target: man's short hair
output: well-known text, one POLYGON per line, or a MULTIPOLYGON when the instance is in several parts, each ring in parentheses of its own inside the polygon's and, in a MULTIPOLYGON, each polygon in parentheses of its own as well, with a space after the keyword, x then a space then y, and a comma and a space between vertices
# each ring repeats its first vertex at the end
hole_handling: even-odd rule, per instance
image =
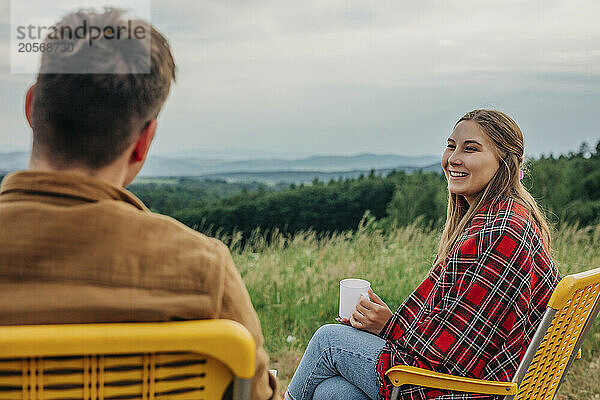
MULTIPOLYGON (((67 53, 44 52, 36 83, 32 110, 33 150, 50 162, 55 167, 60 169, 76 165, 91 169, 99 169, 115 161, 138 137, 139 133, 151 119, 156 118, 169 92, 171 81, 175 79, 175 64, 166 38, 150 25, 150 41, 138 41, 137 48, 119 46, 118 41, 102 39, 90 46, 85 39, 73 47, 73 52, 67 53), (66 62, 76 61, 81 71, 94 71, 94 73, 55 73, 66 62), (134 66, 128 69, 129 73, 113 73, 115 66, 134 66), (138 65, 143 68, 145 62, 147 73, 132 73, 138 65), (111 73, 101 73, 110 69, 111 73)), ((101 13, 81 10, 66 16, 58 23, 61 27, 68 26, 74 29, 85 21, 89 25, 102 27, 127 25, 121 10, 110 8, 101 13)), ((149 25, 146 21, 136 20, 137 24, 149 25)))

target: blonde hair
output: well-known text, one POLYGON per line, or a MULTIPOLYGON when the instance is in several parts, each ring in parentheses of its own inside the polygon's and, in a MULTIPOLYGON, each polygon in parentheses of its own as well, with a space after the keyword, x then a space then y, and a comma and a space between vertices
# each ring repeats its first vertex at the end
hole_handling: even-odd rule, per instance
POLYGON ((524 206, 532 217, 540 231, 548 252, 551 252, 551 232, 545 217, 534 199, 521 182, 518 171, 523 168, 524 141, 522 132, 514 120, 502 112, 495 110, 475 110, 467 113, 456 122, 455 127, 462 121, 474 121, 494 144, 496 153, 500 162, 499 168, 483 190, 476 195, 474 202, 470 205, 463 196, 449 192, 447 214, 446 220, 438 248, 438 255, 433 267, 437 266, 444 261, 475 214, 485 203, 499 196, 512 199, 524 206))

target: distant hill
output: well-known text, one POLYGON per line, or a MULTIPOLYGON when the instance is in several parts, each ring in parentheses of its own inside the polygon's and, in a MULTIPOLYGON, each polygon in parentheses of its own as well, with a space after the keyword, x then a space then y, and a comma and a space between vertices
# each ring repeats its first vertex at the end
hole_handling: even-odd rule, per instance
MULTIPOLYGON (((367 174, 374 169, 379 175, 394 170, 411 171, 417 169, 441 171, 439 157, 435 156, 402 156, 390 154, 380 154, 365 153, 352 156, 314 156, 290 160, 278 159, 274 158, 236 161, 188 157, 184 158, 173 158, 161 156, 150 156, 140 174, 141 177, 182 177, 191 176, 200 178, 215 179, 240 182, 255 181, 272 183, 279 182, 310 182, 315 178, 322 180, 357 177, 361 174, 367 174)), ((9 153, 0 153, 0 172, 9 172, 26 168, 28 163, 29 156, 28 152, 13 152, 9 153)))
POLYGON ((431 165, 423 167, 406 167, 360 170, 338 171, 327 172, 319 171, 283 171, 261 172, 239 172, 223 173, 204 175, 198 178, 214 180, 222 180, 231 183, 241 183, 260 182, 268 184, 285 183, 308 183, 316 179, 323 182, 327 182, 331 180, 346 179, 354 179, 359 177, 360 175, 367 176, 373 171, 377 176, 385 176, 394 171, 400 171, 411 172, 419 170, 436 172, 442 174, 442 169, 440 163, 436 163, 431 165))
POLYGON ((25 169, 27 168, 29 161, 29 152, 10 152, 8 153, 0 153, 0 173, 12 172, 13 171, 25 169))
POLYGON ((312 172, 316 171, 323 172, 365 171, 384 169, 422 168, 439 162, 439 156, 417 156, 411 157, 387 154, 383 155, 365 153, 353 156, 313 156, 305 158, 291 160, 275 159, 263 159, 236 161, 214 160, 195 158, 184 158, 178 159, 155 156, 149 158, 141 172, 141 176, 199 176, 223 174, 229 175, 233 173, 284 172, 312 172))

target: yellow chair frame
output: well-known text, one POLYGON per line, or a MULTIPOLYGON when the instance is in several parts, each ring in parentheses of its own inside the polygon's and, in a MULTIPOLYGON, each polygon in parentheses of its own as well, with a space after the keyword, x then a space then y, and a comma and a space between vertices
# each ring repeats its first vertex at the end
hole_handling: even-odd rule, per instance
POLYGON ((581 358, 581 346, 600 310, 600 268, 564 277, 553 292, 539 326, 511 382, 501 382, 467 378, 438 373, 429 370, 408 366, 395 366, 386 371, 387 376, 395 387, 392 393, 392 400, 397 398, 400 386, 408 384, 426 387, 472 393, 484 394, 505 395, 504 400, 532 400, 553 399, 565 375, 575 358, 581 358))
POLYGON ((233 400, 249 399, 251 382, 255 369, 255 342, 247 329, 237 322, 226 320, 202 320, 169 322, 0 326, 0 399, 21 400, 56 399, 107 400, 113 399, 174 400, 220 399, 233 388, 233 400))

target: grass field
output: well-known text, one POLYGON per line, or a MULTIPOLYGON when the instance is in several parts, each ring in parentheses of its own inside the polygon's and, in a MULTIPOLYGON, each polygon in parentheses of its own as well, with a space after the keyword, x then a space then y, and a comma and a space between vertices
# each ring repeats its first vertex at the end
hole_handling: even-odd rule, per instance
MULTIPOLYGON (((374 290, 394 310, 403 300, 424 278, 433 261, 440 232, 424 230, 413 225, 383 233, 372 223, 365 223, 354 233, 342 233, 320 241, 314 233, 299 234, 292 238, 276 235, 268 244, 260 233, 255 233, 250 240, 253 250, 240 250, 238 237, 224 238, 231 246, 236 263, 242 274, 262 324, 266 348, 271 357, 271 368, 278 368, 281 390, 285 389, 308 341, 318 326, 333 322, 337 312, 340 279, 359 276, 370 281, 374 290)), ((589 269, 600 267, 600 226, 583 228, 565 226, 553 235, 554 259, 562 275, 589 269)), ((560 391, 558 399, 600 399, 600 319, 595 322, 592 331, 583 346, 583 358, 575 363, 560 391)))

